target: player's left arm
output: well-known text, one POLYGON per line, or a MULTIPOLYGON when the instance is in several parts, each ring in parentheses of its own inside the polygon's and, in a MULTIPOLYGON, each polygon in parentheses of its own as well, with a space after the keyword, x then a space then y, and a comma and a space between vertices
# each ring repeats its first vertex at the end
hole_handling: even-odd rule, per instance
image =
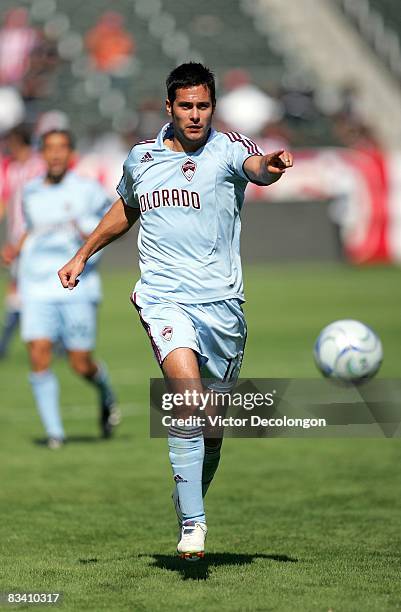
POLYGON ((289 152, 285 150, 279 150, 266 155, 254 155, 246 159, 243 165, 244 171, 251 181, 258 184, 266 186, 276 182, 285 173, 287 169, 293 167, 293 155, 289 152))
POLYGON ((28 230, 29 225, 26 214, 25 205, 25 200, 24 197, 22 202, 23 224, 23 230, 22 234, 20 238, 16 244, 12 244, 9 242, 7 242, 2 246, 0 254, 2 262, 6 266, 10 266, 19 256, 21 252, 29 233, 28 230))
POLYGON ((29 232, 24 232, 20 239, 16 245, 9 243, 5 243, 1 249, 1 258, 5 266, 9 266, 20 254, 23 246, 25 242, 29 232))

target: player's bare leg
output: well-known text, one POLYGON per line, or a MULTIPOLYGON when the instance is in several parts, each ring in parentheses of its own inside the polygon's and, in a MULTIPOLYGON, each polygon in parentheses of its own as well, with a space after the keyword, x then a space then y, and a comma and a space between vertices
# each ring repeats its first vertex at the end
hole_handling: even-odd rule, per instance
POLYGON ((105 438, 110 438, 113 432, 114 427, 120 423, 120 414, 116 406, 116 401, 114 393, 111 387, 106 368, 101 364, 95 361, 90 351, 74 351, 70 350, 68 353, 69 362, 73 370, 79 375, 95 386, 99 395, 99 420, 102 436, 105 438))
POLYGON ((44 338, 31 341, 27 345, 31 366, 31 371, 29 379, 31 384, 33 393, 39 414, 47 435, 49 448, 54 449, 59 448, 63 443, 65 436, 60 416, 59 401, 59 391, 58 380, 50 368, 52 357, 52 342, 48 339, 44 338))
POLYGON ((34 340, 28 343, 28 351, 31 367, 32 372, 36 373, 40 373, 46 371, 50 366, 52 358, 52 342, 48 339, 37 339, 39 340, 34 340))
MULTIPOLYGON (((188 560, 197 560, 204 556, 204 544, 207 532, 202 493, 202 473, 204 453, 204 445, 202 427, 188 426, 182 427, 174 426, 169 429, 169 454, 178 496, 175 500, 176 508, 178 503, 177 514, 182 521, 180 540, 177 546, 177 550, 181 557, 188 560)), ((184 394, 188 391, 201 394, 203 390, 197 358, 194 352, 188 348, 177 348, 166 357, 162 366, 171 393, 184 394)), ((177 407, 173 416, 184 419, 196 415, 198 404, 194 396, 183 406, 177 407)))
POLYGON ((94 377, 98 370, 98 367, 96 363, 93 359, 91 353, 87 351, 68 351, 69 362, 73 370, 79 375, 89 379, 94 377))

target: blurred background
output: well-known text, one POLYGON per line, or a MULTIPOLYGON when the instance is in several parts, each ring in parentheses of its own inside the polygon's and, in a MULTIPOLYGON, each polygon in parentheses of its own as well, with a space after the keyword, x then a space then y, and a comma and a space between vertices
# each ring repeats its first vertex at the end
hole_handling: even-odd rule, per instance
MULTIPOLYGON (((88 4, 75 0, 2 0, 0 11, 0 169, 2 212, 4 217, 10 192, 8 165, 18 156, 18 139, 9 137, 9 130, 22 123, 32 134, 33 155, 40 134, 52 127, 70 127, 77 137, 76 171, 99 178, 114 197, 122 163, 130 147, 138 140, 153 137, 166 120, 164 111, 165 77, 172 68, 186 60, 202 61, 215 71, 218 85, 217 129, 239 131, 256 140, 266 151, 288 146, 296 152, 296 166, 284 181, 268 190, 252 186, 248 190, 248 203, 242 248, 245 261, 338 260, 344 258, 354 263, 400 260, 401 256, 401 158, 398 151, 401 140, 401 58, 400 43, 401 21, 396 0, 298 0, 290 9, 275 0, 232 0, 225 2, 213 0, 177 2, 173 0, 93 0, 88 4)), ((125 241, 109 249, 105 259, 110 266, 128 261, 125 241)))
MULTIPOLYGON (((70 127, 77 137, 76 171, 101 180, 113 199, 126 154, 136 141, 154 137, 167 118, 164 112, 165 76, 179 63, 190 60, 204 61, 217 75, 216 128, 244 132, 268 152, 286 146, 295 152, 295 167, 277 184, 267 189, 249 185, 243 215, 242 249, 249 335, 242 377, 317 377, 311 351, 320 329, 335 319, 356 318, 372 326, 382 338, 385 359, 379 377, 400 378, 401 288, 398 263, 401 259, 401 11, 396 0, 0 0, 0 246, 18 224, 21 190, 25 182, 44 170, 37 148, 40 135, 52 127, 70 127)), ((0 490, 0 549, 7 561, 1 569, 0 591, 16 588, 65 591, 65 610, 175 610, 193 607, 196 596, 201 610, 357 610, 389 612, 399 608, 399 495, 400 424, 394 425, 394 439, 225 440, 222 464, 207 501, 210 530, 210 583, 180 569, 174 558, 175 517, 170 501, 171 481, 165 440, 149 439, 149 376, 160 376, 148 340, 129 302, 129 293, 138 277, 135 230, 106 249, 103 262, 104 299, 100 312, 98 352, 108 365, 124 419, 112 442, 99 440, 94 392, 71 373, 64 358, 55 359, 54 368, 60 381, 62 410, 69 443, 59 452, 48 451, 28 383, 28 362, 24 346, 15 336, 8 353, 0 351, 0 463, 3 475, 0 490)), ((6 312, 16 311, 6 268, 0 268, 1 325, 6 312)))

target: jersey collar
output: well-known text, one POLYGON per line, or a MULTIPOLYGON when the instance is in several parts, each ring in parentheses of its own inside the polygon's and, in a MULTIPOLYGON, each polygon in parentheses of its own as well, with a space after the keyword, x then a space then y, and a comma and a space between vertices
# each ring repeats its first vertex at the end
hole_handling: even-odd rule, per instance
POLYGON ((47 177, 47 173, 43 174, 41 178, 42 180, 43 185, 47 187, 57 187, 62 186, 69 182, 73 178, 74 174, 75 174, 73 170, 69 168, 66 172, 63 178, 60 182, 56 183, 47 183, 46 181, 47 177))
MULTIPOLYGON (((162 128, 158 134, 156 141, 152 150, 156 151, 168 149, 167 148, 164 143, 165 137, 166 139, 167 134, 172 136, 174 132, 172 123, 166 123, 162 128)), ((214 138, 216 134, 216 130, 212 127, 210 131, 209 137, 204 147, 214 138)))

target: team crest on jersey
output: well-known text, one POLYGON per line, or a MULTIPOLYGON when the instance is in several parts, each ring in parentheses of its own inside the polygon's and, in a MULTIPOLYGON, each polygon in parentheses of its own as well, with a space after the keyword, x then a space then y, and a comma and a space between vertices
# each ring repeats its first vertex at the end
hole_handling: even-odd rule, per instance
POLYGON ((162 336, 164 340, 169 341, 171 340, 173 333, 173 328, 170 326, 165 326, 161 332, 161 336, 162 336))
POLYGON ((187 159, 183 164, 181 167, 182 172, 187 180, 191 181, 195 173, 196 169, 196 163, 191 160, 192 159, 187 159))

